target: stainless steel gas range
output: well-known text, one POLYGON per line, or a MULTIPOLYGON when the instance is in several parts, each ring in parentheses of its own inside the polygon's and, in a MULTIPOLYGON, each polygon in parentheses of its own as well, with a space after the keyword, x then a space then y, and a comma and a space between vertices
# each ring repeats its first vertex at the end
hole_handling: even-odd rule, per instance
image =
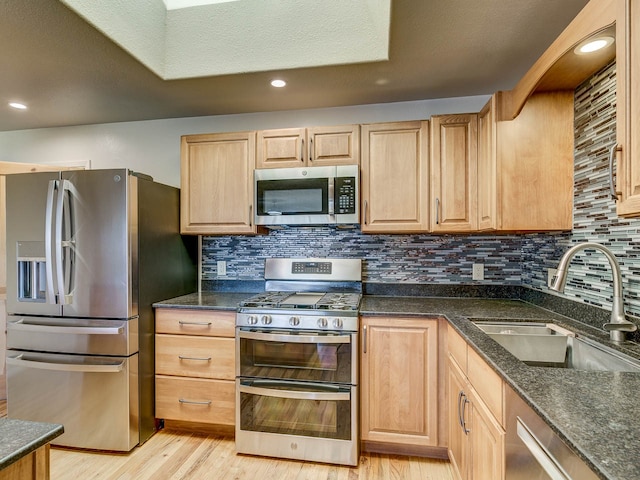
POLYGON ((358 313, 361 297, 361 261, 357 259, 266 259, 265 264, 265 291, 240 303, 236 319, 236 448, 238 453, 351 465, 357 465, 359 458, 358 413, 358 313))

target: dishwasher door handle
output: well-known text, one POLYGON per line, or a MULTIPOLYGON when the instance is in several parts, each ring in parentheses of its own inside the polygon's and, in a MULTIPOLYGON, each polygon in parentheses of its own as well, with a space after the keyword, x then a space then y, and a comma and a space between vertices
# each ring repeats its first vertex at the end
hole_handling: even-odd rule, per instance
POLYGON ((547 450, 542 443, 522 420, 520 417, 517 417, 517 434, 531 454, 549 476, 553 480, 572 480, 572 479, 548 450, 547 450))

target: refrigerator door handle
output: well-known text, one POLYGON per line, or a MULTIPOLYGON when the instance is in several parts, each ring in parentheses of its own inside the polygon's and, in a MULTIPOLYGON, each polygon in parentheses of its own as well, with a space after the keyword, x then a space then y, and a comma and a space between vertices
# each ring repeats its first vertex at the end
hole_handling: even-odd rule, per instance
POLYGON ((24 318, 15 322, 9 322, 7 328, 11 330, 17 330, 29 332, 40 333, 66 334, 85 335, 121 335, 124 331, 125 326, 122 324, 117 327, 107 327, 69 326, 64 326, 40 324, 25 323, 24 318))
POLYGON ((125 361, 113 364, 91 364, 79 363, 75 364, 67 363, 43 362, 23 359, 23 353, 15 357, 7 357, 7 364, 9 365, 46 370, 73 372, 104 373, 117 373, 122 371, 125 365, 125 361))
POLYGON ((52 242, 53 226, 53 205, 56 192, 58 185, 58 180, 49 180, 45 213, 45 265, 46 287, 46 303, 57 304, 56 293, 54 286, 53 263, 53 256, 52 252, 53 248, 52 242))
MULTIPOLYGON (((63 243, 64 200, 67 194, 72 191, 73 186, 69 180, 63 179, 61 183, 57 200, 56 209, 55 236, 56 270, 59 305, 71 304, 72 298, 71 292, 67 296, 67 285, 65 281, 65 265, 63 262, 63 248, 71 246, 69 241, 63 243)), ((69 226, 72 219, 68 218, 69 226)))

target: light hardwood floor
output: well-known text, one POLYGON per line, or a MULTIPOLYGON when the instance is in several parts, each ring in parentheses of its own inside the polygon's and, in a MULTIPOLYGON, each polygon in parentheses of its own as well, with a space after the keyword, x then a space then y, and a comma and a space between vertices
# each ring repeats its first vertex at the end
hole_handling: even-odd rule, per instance
MULTIPOLYGON (((143 445, 126 454, 101 453, 52 447, 50 464, 51 480, 223 480, 422 480, 453 480, 450 464, 443 460, 370 453, 361 454, 359 467, 349 467, 240 455, 235 454, 234 439, 202 434, 162 430, 154 435, 143 445)), ((0 400, 0 417, 6 416, 6 402, 0 400)))
POLYGON ((128 454, 115 455, 111 454, 74 451, 55 447, 51 449, 51 480, 80 479, 84 480, 101 479, 109 480, 182 479, 198 480, 221 479, 242 480, 246 479, 303 480, 407 480, 411 479, 430 480, 452 480, 452 476, 449 463, 442 460, 375 454, 362 454, 358 468, 239 455, 235 454, 234 439, 197 434, 167 431, 160 431, 141 447, 128 454))

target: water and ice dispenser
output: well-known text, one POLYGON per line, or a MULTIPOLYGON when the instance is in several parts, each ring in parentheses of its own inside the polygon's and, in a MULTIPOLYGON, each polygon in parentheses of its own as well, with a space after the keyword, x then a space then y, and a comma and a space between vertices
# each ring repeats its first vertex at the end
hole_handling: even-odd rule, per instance
POLYGON ((46 302, 46 263, 44 242, 26 241, 17 242, 17 264, 18 298, 19 301, 25 301, 46 302))

